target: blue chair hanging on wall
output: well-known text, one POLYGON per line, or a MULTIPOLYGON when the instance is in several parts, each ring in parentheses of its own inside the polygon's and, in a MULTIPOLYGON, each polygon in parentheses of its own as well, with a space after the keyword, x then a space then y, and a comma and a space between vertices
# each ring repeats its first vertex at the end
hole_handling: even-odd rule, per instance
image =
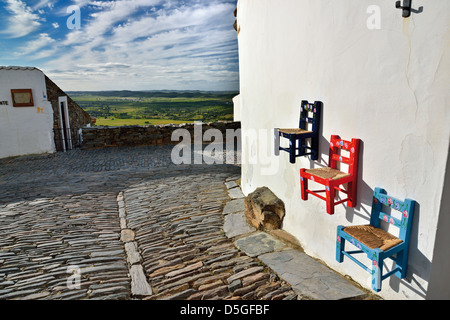
POLYGON ((312 160, 318 160, 319 135, 320 121, 323 102, 317 101, 310 103, 306 100, 302 100, 300 113, 299 128, 287 129, 274 128, 274 141, 275 155, 278 156, 281 149, 289 153, 289 159, 290 163, 295 163, 295 158, 297 157, 310 155, 312 160), (289 140, 289 147, 287 148, 280 146, 280 136, 289 140), (307 139, 310 139, 310 146, 306 144, 307 139))
POLYGON ((345 255, 372 275, 372 289, 378 293, 381 289, 382 280, 394 275, 401 279, 406 277, 408 258, 408 251, 410 235, 415 205, 415 201, 407 198, 403 201, 387 195, 385 190, 380 188, 375 188, 369 225, 349 226, 350 227, 337 226, 336 259, 339 263, 342 263, 345 255), (397 237, 380 228, 381 220, 399 228, 399 236, 397 237), (383 274, 383 261, 388 258, 394 260, 395 264, 390 272, 383 274), (368 267, 353 256, 364 252, 371 261, 371 267, 368 267), (360 250, 350 251, 345 251, 345 244, 346 240, 356 247, 360 250), (392 214, 387 214, 389 209, 398 211, 402 214, 400 219, 393 217, 392 214))

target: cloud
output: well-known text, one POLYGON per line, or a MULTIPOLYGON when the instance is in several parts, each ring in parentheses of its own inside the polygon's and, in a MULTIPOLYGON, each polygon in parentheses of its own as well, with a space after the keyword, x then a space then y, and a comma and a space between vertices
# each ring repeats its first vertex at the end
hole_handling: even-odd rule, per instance
POLYGON ((49 75, 69 90, 82 90, 84 85, 89 82, 89 90, 124 89, 173 89, 236 90, 238 82, 237 57, 237 35, 233 28, 235 1, 217 0, 186 0, 182 1, 154 0, 118 0, 109 2, 89 1, 82 10, 83 20, 80 30, 71 30, 63 39, 58 42, 59 50, 47 64, 49 70, 64 70, 64 75, 58 73, 49 75))
POLYGON ((2 33, 9 35, 12 38, 17 38, 25 36, 37 30, 41 24, 39 23, 40 16, 34 13, 33 14, 33 10, 20 0, 3 0, 6 4, 6 10, 12 14, 7 18, 8 22, 8 27, 2 33))
POLYGON ((59 27, 59 25, 56 21, 55 23, 52 23, 52 26, 56 29, 60 28, 59 27))
POLYGON ((73 0, 74 4, 79 6, 80 8, 85 6, 91 3, 92 2, 94 1, 88 0, 73 0))
POLYGON ((34 10, 40 9, 46 7, 50 9, 52 9, 53 8, 55 3, 58 0, 40 0, 40 1, 36 3, 33 7, 34 10))
MULTIPOLYGON (((52 38, 46 33, 41 33, 38 39, 32 40, 28 42, 23 46, 19 48, 19 50, 14 54, 19 55, 25 55, 32 54, 41 49, 44 48, 46 49, 46 52, 48 52, 48 47, 54 43, 56 41, 52 38)), ((41 54, 37 55, 39 56, 34 55, 34 58, 41 58, 44 56, 41 54)))
POLYGON ((199 26, 203 26, 210 31, 211 25, 220 26, 224 26, 223 21, 226 13, 232 6, 224 4, 218 4, 205 7, 197 6, 192 8, 188 7, 171 11, 159 10, 154 16, 146 16, 118 26, 114 28, 115 40, 124 42, 143 37, 150 37, 159 33, 173 30, 177 30, 199 26))
POLYGON ((94 38, 103 34, 113 29, 116 24, 134 17, 132 16, 143 8, 161 4, 165 0, 136 0, 132 1, 128 0, 121 0, 123 1, 99 2, 94 2, 91 4, 98 6, 101 10, 91 15, 94 18, 91 23, 87 26, 85 30, 89 38, 94 38))

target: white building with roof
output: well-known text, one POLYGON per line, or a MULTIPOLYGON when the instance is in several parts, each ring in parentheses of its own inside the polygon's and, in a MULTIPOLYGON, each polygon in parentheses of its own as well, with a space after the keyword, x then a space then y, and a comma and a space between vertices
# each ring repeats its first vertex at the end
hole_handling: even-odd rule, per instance
POLYGON ((37 68, 29 67, 0 67, 0 158, 29 154, 50 153, 55 151, 55 145, 53 137, 53 111, 51 103, 47 99, 47 93, 45 77, 44 73, 37 68))
POLYGON ((0 66, 0 158, 31 154, 51 153, 57 151, 64 151, 74 148, 79 140, 81 127, 90 125, 91 117, 81 108, 63 91, 40 70, 33 67, 0 66))

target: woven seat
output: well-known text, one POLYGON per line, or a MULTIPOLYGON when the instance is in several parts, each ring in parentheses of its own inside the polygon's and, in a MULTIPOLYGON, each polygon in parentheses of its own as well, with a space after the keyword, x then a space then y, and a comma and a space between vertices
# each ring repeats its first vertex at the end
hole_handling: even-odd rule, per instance
POLYGON ((385 251, 404 241, 379 228, 376 228, 371 225, 359 225, 357 226, 353 226, 345 227, 343 230, 357 240, 371 249, 378 248, 385 251))
POLYGON ((312 131, 309 131, 301 129, 279 129, 279 132, 287 134, 299 134, 312 133, 312 131))
POLYGON ((313 175, 316 176, 326 179, 330 178, 334 180, 340 179, 345 177, 350 176, 350 174, 328 167, 324 167, 320 168, 310 169, 305 170, 305 172, 313 175))

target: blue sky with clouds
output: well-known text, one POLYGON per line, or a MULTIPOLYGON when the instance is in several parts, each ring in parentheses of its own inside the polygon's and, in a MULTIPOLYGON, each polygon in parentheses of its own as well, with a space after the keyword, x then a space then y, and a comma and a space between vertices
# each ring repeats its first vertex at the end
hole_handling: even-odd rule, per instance
POLYGON ((233 12, 238 0, 125 0, 103 1, 75 0, 0 0, 0 65, 36 66, 42 70, 64 90, 157 90, 161 89, 192 90, 239 90, 237 35, 233 28, 234 18, 233 12))

